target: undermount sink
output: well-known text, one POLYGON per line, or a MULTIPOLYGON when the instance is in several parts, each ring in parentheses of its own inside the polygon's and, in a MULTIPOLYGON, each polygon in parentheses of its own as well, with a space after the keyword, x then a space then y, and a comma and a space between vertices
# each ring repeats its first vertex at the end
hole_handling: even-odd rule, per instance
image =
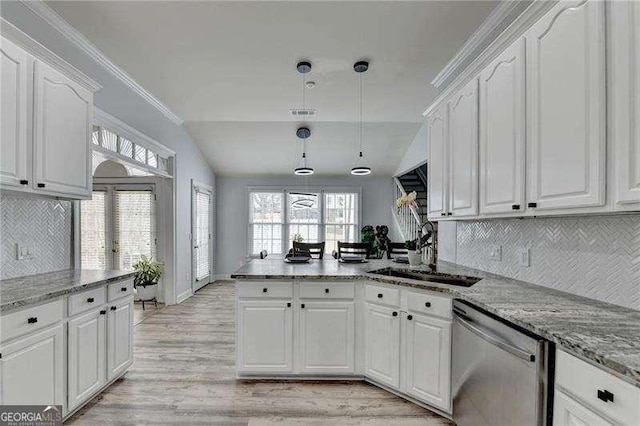
POLYGON ((482 279, 481 278, 446 274, 432 271, 425 271, 402 269, 384 268, 379 270, 369 271, 369 273, 386 276, 393 277, 405 278, 422 281, 427 281, 456 286, 470 287, 482 279))

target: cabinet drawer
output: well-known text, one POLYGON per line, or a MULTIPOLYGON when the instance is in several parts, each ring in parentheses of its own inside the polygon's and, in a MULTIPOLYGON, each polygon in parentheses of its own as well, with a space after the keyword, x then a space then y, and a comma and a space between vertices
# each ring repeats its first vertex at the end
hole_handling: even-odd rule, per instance
POLYGON ((354 283, 349 281, 341 282, 334 282, 319 281, 315 282, 300 282, 300 298, 329 299, 354 299, 355 291, 354 283))
POLYGON ((29 308, 2 316, 1 320, 2 342, 17 336, 23 335, 55 323, 62 320, 64 316, 62 298, 58 300, 34 307, 29 308))
POLYGON ((73 316, 77 314, 88 310, 106 303, 106 291, 104 286, 69 296, 68 303, 68 312, 69 316, 73 316))
POLYGON ((409 310, 419 313, 450 319, 452 318, 452 300, 448 298, 437 295, 413 292, 407 292, 407 306, 409 310))
POLYGON ((400 289, 396 289, 378 286, 371 285, 367 285, 365 293, 366 293, 366 301, 368 302, 391 306, 398 307, 400 306, 400 289))
POLYGON ((586 403, 593 409, 625 425, 640 425, 640 389, 616 377, 611 374, 558 349, 557 353, 555 379, 556 385, 564 389, 586 403), (607 395, 613 401, 603 401, 599 396, 605 399, 607 395))
POLYGON ((114 283, 108 285, 108 301, 110 302, 118 299, 123 297, 132 295, 134 286, 133 283, 133 279, 128 279, 130 280, 125 280, 114 283))
POLYGON ((292 298, 293 294, 293 286, 291 282, 265 281, 257 281, 253 282, 237 282, 237 296, 241 298, 292 298))

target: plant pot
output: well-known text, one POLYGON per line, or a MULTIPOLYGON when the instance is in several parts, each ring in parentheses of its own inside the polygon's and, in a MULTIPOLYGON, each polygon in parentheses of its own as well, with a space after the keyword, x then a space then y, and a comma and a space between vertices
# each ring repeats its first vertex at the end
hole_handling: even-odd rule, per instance
POLYGON ((415 250, 408 250, 408 257, 409 263, 411 267, 418 266, 421 264, 421 253, 420 253, 415 250))
POLYGON ((157 287, 157 283, 147 283, 141 284, 136 286, 137 300, 150 301, 156 299, 157 287))

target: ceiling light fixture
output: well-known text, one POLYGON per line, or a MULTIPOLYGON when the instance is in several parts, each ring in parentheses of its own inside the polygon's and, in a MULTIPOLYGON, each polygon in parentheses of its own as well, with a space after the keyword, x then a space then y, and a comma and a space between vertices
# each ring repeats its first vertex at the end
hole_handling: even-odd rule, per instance
POLYGON ((362 135, 363 131, 362 110, 362 74, 368 70, 370 64, 366 61, 359 61, 354 64, 354 71, 359 74, 359 112, 359 155, 354 166, 351 170, 351 175, 360 176, 369 175, 371 172, 371 168, 367 166, 362 165, 363 159, 363 140, 362 135))
MULTIPOLYGON (((311 135, 311 130, 307 127, 301 126, 296 131, 296 136, 302 140, 302 158, 299 164, 299 166, 294 169, 294 175, 305 176, 311 175, 314 173, 314 169, 308 166, 306 155, 306 141, 311 135)), ((310 62, 306 61, 302 61, 297 64, 297 69, 300 74, 302 74, 302 111, 306 110, 305 105, 306 100, 305 96, 306 78, 306 74, 310 72, 312 67, 310 62)))

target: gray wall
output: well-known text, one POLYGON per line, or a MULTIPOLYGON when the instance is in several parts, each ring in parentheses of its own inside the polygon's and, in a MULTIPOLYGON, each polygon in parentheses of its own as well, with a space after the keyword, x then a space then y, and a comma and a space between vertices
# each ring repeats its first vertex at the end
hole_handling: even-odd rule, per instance
POLYGON ((398 176, 407 172, 424 163, 427 159, 428 155, 427 132, 427 128, 426 124, 423 124, 418 131, 412 142, 407 149, 403 157, 397 167, 394 176, 398 176))
POLYGON ((294 176, 272 177, 229 177, 219 176, 216 183, 216 208, 217 224, 215 269, 217 275, 229 275, 241 266, 246 260, 248 249, 248 209, 247 186, 287 186, 292 187, 317 186, 323 187, 338 186, 361 187, 362 191, 362 225, 366 224, 379 225, 385 224, 389 226, 391 238, 397 240, 398 236, 395 231, 391 208, 394 204, 392 188, 393 183, 390 177, 324 177, 298 178, 294 176))
POLYGON ((176 201, 177 205, 176 232, 177 272, 176 295, 190 288, 189 276, 191 269, 190 236, 190 187, 192 178, 214 186, 215 178, 213 171, 205 161, 199 149, 182 126, 178 126, 167 118, 105 70, 51 27, 46 24, 20 2, 2 2, 0 13, 7 20, 55 53, 102 85, 102 89, 95 94, 95 105, 105 111, 177 152, 175 177, 177 186, 176 201))

